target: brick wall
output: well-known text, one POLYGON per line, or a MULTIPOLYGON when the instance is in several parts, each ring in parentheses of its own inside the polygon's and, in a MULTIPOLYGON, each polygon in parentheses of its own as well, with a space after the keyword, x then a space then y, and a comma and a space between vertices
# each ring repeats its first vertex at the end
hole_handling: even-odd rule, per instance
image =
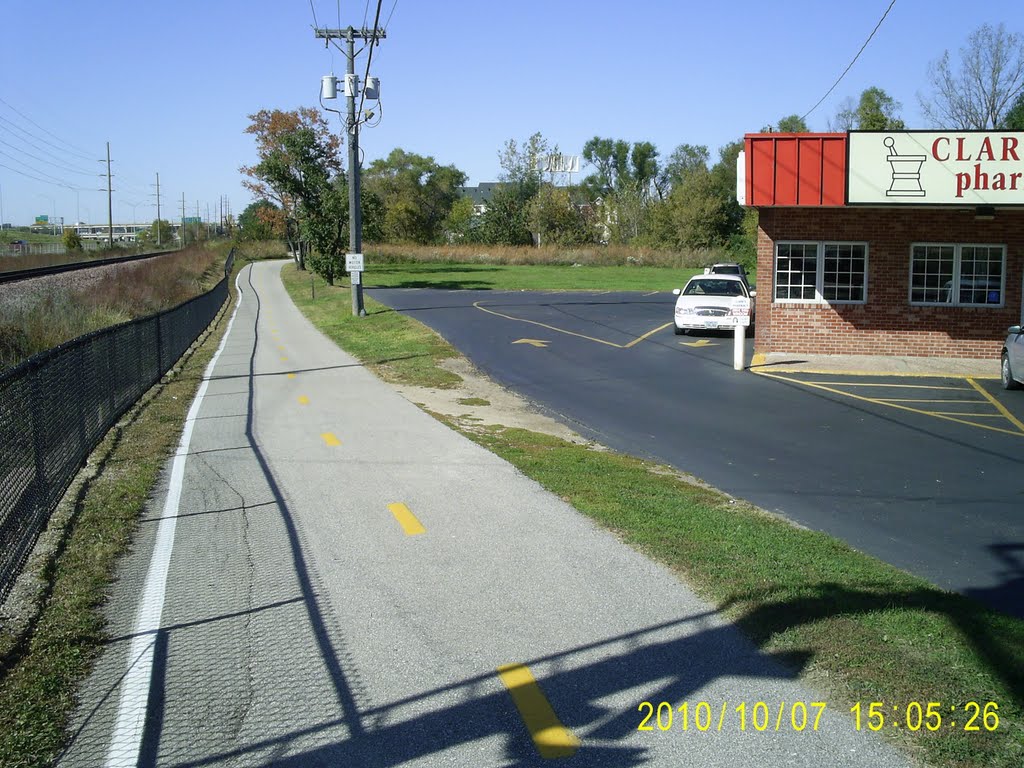
POLYGON ((926 209, 820 208, 764 208, 759 210, 757 298, 755 347, 757 351, 811 354, 855 354, 981 358, 997 358, 1007 326, 1021 322, 1024 267, 1024 210, 998 209, 994 221, 976 221, 973 210, 926 209), (915 242, 1006 245, 1006 287, 1003 308, 911 306, 909 302, 910 246, 915 242), (867 304, 774 303, 774 242, 791 240, 868 242, 867 304))

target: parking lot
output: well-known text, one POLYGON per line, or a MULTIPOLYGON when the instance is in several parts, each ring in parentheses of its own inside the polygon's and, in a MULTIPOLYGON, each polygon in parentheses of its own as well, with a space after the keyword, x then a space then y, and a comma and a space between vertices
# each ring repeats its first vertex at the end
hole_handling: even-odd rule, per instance
MULTIPOLYGON (((650 458, 691 473, 721 489, 809 527, 833 534, 854 546, 946 588, 970 594, 1017 615, 1024 615, 1020 587, 1024 580, 1024 524, 1018 512, 1024 502, 1024 392, 1003 392, 995 378, 860 375, 855 371, 822 372, 795 365, 755 366, 760 375, 734 371, 732 331, 710 331, 675 337, 671 323, 673 298, 670 294, 464 291, 375 289, 372 297, 433 327, 493 379, 518 392, 586 436, 621 452, 650 458)), ((752 360, 753 340, 746 340, 746 361, 752 360)))

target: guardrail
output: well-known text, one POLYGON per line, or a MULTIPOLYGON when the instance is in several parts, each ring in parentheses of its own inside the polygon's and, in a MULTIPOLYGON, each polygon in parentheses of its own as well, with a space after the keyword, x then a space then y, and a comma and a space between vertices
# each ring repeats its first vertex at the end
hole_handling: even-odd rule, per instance
POLYGON ((224 277, 209 291, 171 309, 113 327, 96 331, 35 355, 14 368, 0 374, 0 603, 4 600, 59 501, 90 453, 118 420, 139 398, 165 374, 210 324, 228 296, 228 279, 234 262, 234 248, 225 262, 224 277))

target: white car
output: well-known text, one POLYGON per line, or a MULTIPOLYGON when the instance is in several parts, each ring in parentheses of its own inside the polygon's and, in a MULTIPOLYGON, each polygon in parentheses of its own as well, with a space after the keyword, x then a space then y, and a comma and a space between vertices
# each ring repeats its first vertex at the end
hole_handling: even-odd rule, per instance
POLYGON ((1024 329, 1019 325, 1009 327, 1001 354, 1001 382, 1004 389, 1015 389, 1024 384, 1024 329))
POLYGON ((708 274, 691 277, 684 288, 672 290, 677 297, 674 310, 675 333, 680 336, 689 330, 732 328, 739 322, 738 314, 743 312, 744 298, 750 314, 750 326, 754 323, 754 304, 745 279, 739 275, 721 274, 708 274))

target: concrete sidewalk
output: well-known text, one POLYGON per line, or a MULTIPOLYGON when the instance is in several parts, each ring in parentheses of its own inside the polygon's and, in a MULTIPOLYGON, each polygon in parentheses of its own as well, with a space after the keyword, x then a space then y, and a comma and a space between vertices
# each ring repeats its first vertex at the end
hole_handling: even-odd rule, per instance
POLYGON ((751 370, 778 372, 830 373, 852 375, 965 377, 984 379, 999 379, 999 359, 995 358, 989 360, 929 357, 900 357, 857 355, 829 355, 774 352, 755 354, 750 364, 751 370))
POLYGON ((799 681, 798 659, 781 660, 759 650, 668 570, 646 559, 508 464, 406 401, 314 329, 292 304, 278 278, 280 263, 248 266, 240 275, 242 300, 196 415, 180 481, 170 472, 143 523, 111 600, 111 642, 85 687, 64 765, 468 766, 540 765, 550 753, 566 755, 566 766, 908 766, 910 762, 870 732, 857 732, 847 709, 799 681), (157 605, 151 605, 154 552, 171 558, 157 605), (759 733, 752 718, 759 709, 771 714, 771 726, 759 733), (131 694, 128 681, 141 678, 146 687, 131 694), (156 615, 155 629, 139 622, 156 615), (178 491, 182 501, 164 509, 178 491))

